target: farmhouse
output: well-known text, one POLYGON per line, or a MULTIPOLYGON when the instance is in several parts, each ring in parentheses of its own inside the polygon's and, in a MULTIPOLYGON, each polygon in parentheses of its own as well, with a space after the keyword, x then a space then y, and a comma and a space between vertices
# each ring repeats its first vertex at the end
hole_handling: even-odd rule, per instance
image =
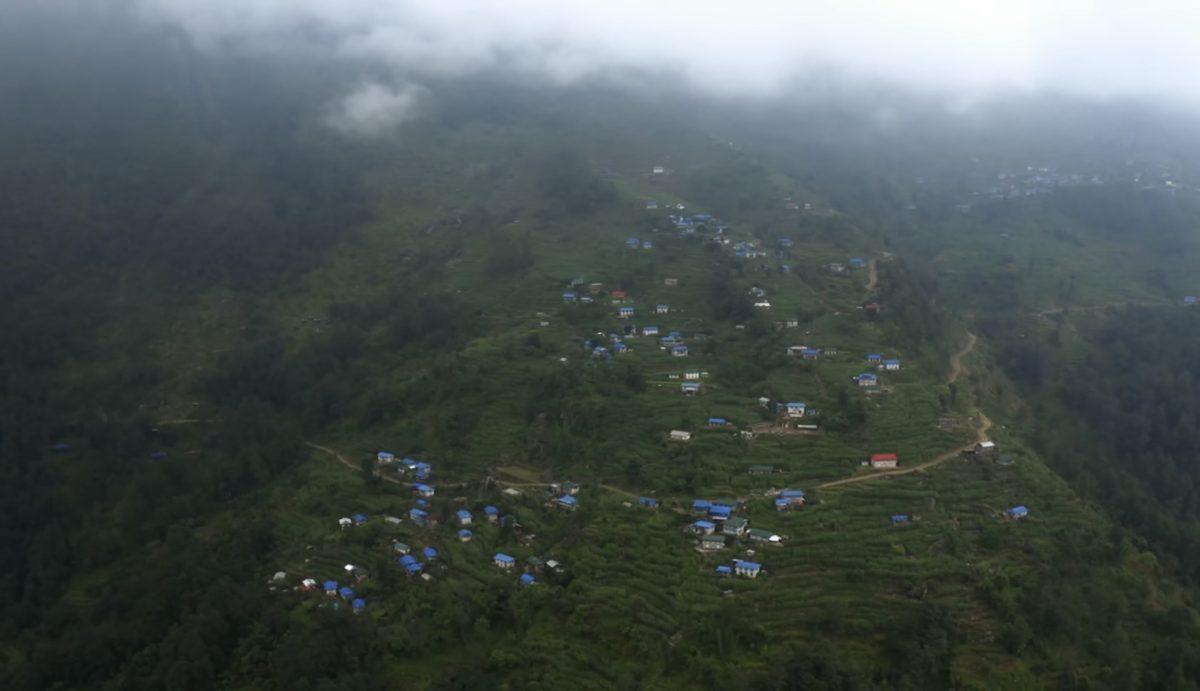
POLYGON ((806 347, 801 350, 801 358, 807 360, 818 360, 823 352, 817 348, 806 347))
POLYGON ((687 442, 691 440, 691 432, 680 430, 672 430, 670 433, 670 441, 687 442))
POLYGON ((628 298, 628 294, 626 290, 615 289, 611 291, 610 295, 613 300, 622 301, 628 298))
POLYGON ((498 508, 492 505, 488 505, 484 507, 485 515, 489 523, 497 523, 499 516, 499 512, 498 508))
POLYGON ((468 529, 464 528, 457 531, 457 536, 460 542, 466 543, 471 541, 473 538, 473 533, 468 529))
POLYGON ((868 363, 876 365, 880 364, 883 360, 882 354, 874 353, 866 355, 866 359, 868 363))
POLYGON ((887 371, 899 371, 901 368, 901 361, 898 359, 888 359, 883 362, 882 368, 887 371))
POLYGON ((730 517, 725 522, 722 531, 724 534, 739 537, 743 535, 748 528, 749 522, 747 519, 739 517, 730 517))
POLYGON ((356 526, 360 526, 366 523, 368 519, 364 514, 360 513, 355 513, 352 517, 353 521, 356 526))
POLYGON ((709 500, 701 499, 696 499, 693 503, 693 512, 701 515, 706 514, 711 507, 711 503, 709 500))
POLYGON ((657 201, 649 200, 645 202, 645 209, 650 210, 655 210, 659 207, 657 201))
POLYGON ((665 167, 663 166, 657 165, 652 167, 652 174, 656 175, 660 175, 665 174, 665 167))
POLYGON ((699 380, 704 377, 708 373, 701 371, 688 371, 683 374, 685 380, 699 380))
POLYGON ((727 577, 733 575, 733 570, 731 566, 727 565, 718 565, 714 571, 720 576, 727 577))
POLYGON ((430 522, 428 513, 420 508, 414 508, 410 510, 410 520, 415 524, 422 527, 429 525, 430 522))
POLYGON ((702 537, 699 542, 699 548, 704 551, 717 551, 725 548, 725 539, 722 535, 710 534, 702 537))
POLYGON ((645 506, 651 508, 658 508, 660 504, 657 499, 643 496, 638 498, 639 505, 645 506))
POLYGON ((522 586, 531 586, 536 584, 536 579, 532 574, 526 573, 520 576, 519 581, 522 586))
POLYGON ((707 426, 710 428, 719 428, 727 426, 730 424, 725 418, 715 417, 710 417, 707 421, 707 426))
POLYGON ((863 373, 854 378, 860 388, 875 388, 879 386, 878 378, 876 375, 869 373, 863 373))
POLYGON ((997 446, 994 441, 986 440, 975 444, 975 452, 981 454, 992 453, 997 450, 997 446))
POLYGON ((436 548, 428 546, 423 549, 423 553, 427 560, 433 561, 437 559, 439 554, 436 548))
POLYGON ((408 575, 413 576, 420 574, 424 566, 411 555, 406 555, 399 558, 398 561, 399 565, 405 570, 408 575))
POLYGON ((1005 512, 1006 516, 1011 519, 1020 519, 1025 517, 1028 515, 1029 511, 1027 507, 1023 505, 1019 505, 1009 509, 1005 512))
POLYGON ((806 495, 804 491, 799 489, 783 489, 780 493, 776 500, 776 506, 777 510, 783 510, 803 506, 806 501, 806 495), (781 508, 780 502, 786 502, 781 508))
POLYGON ((360 613, 365 610, 366 604, 365 600, 361 598, 355 598, 352 603, 352 609, 355 614, 360 613))
POLYGON ((669 287, 676 287, 678 284, 678 278, 664 278, 663 282, 664 286, 669 287))
POLYGON ((681 384, 681 392, 687 395, 694 395, 700 392, 701 384, 697 382, 685 382, 681 384))
POLYGON ((495 566, 507 570, 513 568, 516 562, 515 558, 503 553, 496 553, 493 558, 493 562, 495 566))
POLYGON ((806 413, 806 403, 802 402, 787 402, 785 408, 787 417, 792 418, 803 418, 806 413))
POLYGON ((561 509, 569 511, 574 511, 578 506, 578 502, 574 496, 568 495, 557 497, 557 506, 561 509))
POLYGON ((404 543, 397 541, 393 542, 393 550, 397 553, 401 555, 407 555, 411 550, 410 546, 404 543))
POLYGON ((472 515, 467 509, 459 509, 455 514, 459 525, 464 526, 471 525, 472 521, 472 515))
POLYGON ((757 529, 748 529, 747 534, 751 542, 769 544, 775 546, 782 546, 783 542, 782 537, 767 530, 757 529))
POLYGON ((668 314, 670 310, 669 305, 664 303, 656 304, 656 314, 668 314))
POLYGON ((628 319, 634 317, 634 308, 629 306, 624 306, 619 308, 618 316, 622 319, 628 319))
POLYGON ((642 336, 656 336, 659 334, 659 330, 657 326, 644 326, 641 330, 642 336))
POLYGON ((877 469, 896 468, 898 464, 898 456, 894 453, 883 453, 879 454, 873 454, 870 458, 870 463, 871 467, 877 469))
POLYGON ((377 462, 384 465, 389 464, 395 462, 395 455, 392 453, 384 451, 377 452, 377 462))
POLYGON ((715 503, 710 506, 708 514, 714 519, 723 521, 728 520, 732 515, 733 507, 729 505, 715 503))
POLYGON ((716 529, 715 523, 704 519, 693 522, 688 528, 694 533, 698 535, 710 535, 714 533, 716 529))
POLYGON ((849 259, 849 265, 854 268, 861 268, 865 266, 866 262, 862 258, 858 257, 853 257, 849 259))
POLYGON ((908 515, 904 514, 891 515, 891 521, 893 526, 900 526, 909 524, 909 519, 908 515))
POLYGON ((767 309, 771 309, 771 303, 766 300, 760 300, 753 303, 754 308, 767 309))
POLYGON ((626 246, 632 249, 637 249, 641 244, 639 239, 635 237, 632 237, 626 240, 626 246))
POLYGON ((749 578, 756 578, 759 574, 761 570, 761 564, 742 560, 734 560, 734 570, 737 575, 749 578))
POLYGON ((752 465, 747 469, 747 473, 752 476, 762 476, 772 474, 776 472, 775 466, 766 465, 752 465))
POLYGON ((326 595, 336 595, 338 591, 339 587, 338 581, 330 580, 326 580, 323 585, 324 591, 326 595))
POLYGON ((688 347, 682 344, 676 344, 671 349, 671 355, 675 357, 684 357, 688 356, 689 352, 688 347))
POLYGON ((572 303, 576 302, 577 298, 576 294, 573 292, 563 292, 562 295, 562 301, 565 303, 572 303))
POLYGON ((434 496, 435 492, 434 487, 421 483, 417 483, 413 485, 414 492, 419 496, 427 498, 434 496))
POLYGON ((339 527, 342 529, 346 529, 352 527, 353 521, 348 517, 343 517, 338 520, 339 527))

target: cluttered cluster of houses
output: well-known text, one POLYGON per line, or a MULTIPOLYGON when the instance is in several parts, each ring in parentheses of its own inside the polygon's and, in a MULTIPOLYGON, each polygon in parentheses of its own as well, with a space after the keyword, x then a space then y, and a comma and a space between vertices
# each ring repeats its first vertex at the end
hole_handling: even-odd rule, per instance
MULTIPOLYGON (((697 537, 696 548, 702 552, 716 552, 724 549, 732 542, 746 542, 753 546, 782 546, 786 538, 768 530, 752 528, 747 518, 735 515, 742 506, 740 501, 732 499, 718 500, 696 499, 692 506, 693 514, 699 517, 687 526, 687 531, 697 537)), ((803 490, 784 490, 775 497, 776 508, 780 511, 792 510, 803 506, 805 499, 803 490)), ((758 568, 756 564, 753 573, 737 573, 752 578, 758 576, 758 568)))

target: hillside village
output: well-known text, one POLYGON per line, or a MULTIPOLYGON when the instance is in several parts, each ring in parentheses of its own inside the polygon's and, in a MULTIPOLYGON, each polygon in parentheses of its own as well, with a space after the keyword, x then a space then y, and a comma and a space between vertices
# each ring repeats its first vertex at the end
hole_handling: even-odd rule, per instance
MULTIPOLYGON (((373 515, 357 512, 330 521, 331 530, 354 532, 379 524, 369 544, 411 583, 431 587, 463 568, 473 573, 489 567, 500 582, 520 587, 556 587, 570 581, 571 566, 521 520, 532 512, 543 515, 574 514, 608 493, 628 494, 621 504, 625 511, 647 511, 666 516, 702 558, 718 593, 734 596, 724 579, 754 580, 772 574, 777 554, 792 549, 793 539, 777 518, 810 510, 805 489, 776 486, 792 475, 773 465, 751 464, 739 471, 749 478, 768 480, 741 496, 709 499, 568 481, 515 482, 501 468, 483 477, 464 477, 439 489, 433 462, 381 450, 375 453, 371 473, 411 495, 391 501, 392 513, 373 515), (467 487, 479 487, 480 499, 453 495, 467 487)), ((614 367, 637 357, 635 366, 662 396, 672 391, 695 406, 715 394, 709 369, 721 366, 704 321, 695 319, 696 304, 680 301, 681 278, 664 276, 656 284, 634 288, 605 275, 601 281, 581 275, 564 284, 558 314, 538 312, 538 326, 544 329, 561 320, 581 324, 574 337, 581 346, 577 355, 558 358, 561 366, 614 367), (574 312, 595 309, 583 320, 574 312)), ((777 313, 782 319, 771 319, 776 333, 790 344, 781 349, 787 360, 817 376, 842 377, 863 400, 884 403, 907 372, 895 350, 864 352, 860 344, 815 337, 779 307, 790 301, 786 292, 768 292, 767 281, 756 279, 741 296, 757 311, 777 313)), ((750 446, 772 437, 809 436, 815 439, 832 433, 822 427, 822 410, 802 400, 763 393, 683 426, 659 429, 665 443, 688 446, 716 434, 750 446)), ((703 213, 684 215, 679 207, 664 215, 672 239, 710 244, 757 276, 787 276, 796 262, 805 260, 803 248, 788 237, 775 238, 768 252, 760 240, 739 234, 730 224, 703 213)), ((309 566, 293 590, 326 595, 329 606, 359 613, 368 609, 368 599, 354 587, 387 597, 370 583, 376 575, 363 566, 347 563, 339 573, 315 573, 309 566)), ((845 281, 842 291, 858 294, 855 319, 870 321, 887 308, 879 296, 878 260, 854 256, 819 266, 845 281)), ((910 471, 897 453, 875 446, 865 456, 844 459, 850 475, 819 484, 819 488, 910 471)), ((880 506, 875 530, 913 529, 922 522, 917 505, 880 506)), ((946 453, 979 463, 997 462, 997 443, 984 439, 946 453)), ((659 248, 656 239, 629 237, 623 244, 623 251, 650 256, 659 248)), ((1025 519, 1029 508, 1019 505, 992 513, 997 521, 1025 519)), ((291 579, 280 571, 271 582, 273 590, 291 579)), ((646 211, 658 213, 657 202, 646 202, 646 211)))

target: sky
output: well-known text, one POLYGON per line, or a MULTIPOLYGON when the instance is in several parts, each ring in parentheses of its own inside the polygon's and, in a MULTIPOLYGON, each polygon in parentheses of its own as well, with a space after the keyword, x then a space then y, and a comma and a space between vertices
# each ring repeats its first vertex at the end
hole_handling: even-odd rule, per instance
MULTIPOLYGON (((349 90, 342 102, 331 106, 330 118, 346 131, 368 132, 400 122, 418 110, 432 80, 504 68, 557 85, 603 75, 649 73, 704 92, 726 96, 769 95, 794 89, 800 78, 816 74, 848 79, 880 80, 972 97, 1001 90, 1050 91, 1086 97, 1158 100, 1200 108, 1200 0, 952 0, 743 0, 739 2, 696 0, 115 0, 123 3, 146 25, 181 30, 200 48, 218 51, 303 51, 308 55, 372 65, 371 77, 349 90)), ((85 0, 55 0, 57 6, 97 6, 85 0)))

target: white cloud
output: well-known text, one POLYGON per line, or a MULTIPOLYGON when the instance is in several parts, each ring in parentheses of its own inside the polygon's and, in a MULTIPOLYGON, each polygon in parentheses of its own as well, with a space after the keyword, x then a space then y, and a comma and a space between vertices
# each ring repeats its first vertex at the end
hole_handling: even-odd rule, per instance
POLYGON ((1048 88, 1091 95, 1172 96, 1200 102, 1200 4, 1192 0, 1054 0, 891 0, 745 0, 736 3, 699 0, 504 0, 136 0, 147 17, 184 27, 200 44, 224 47, 303 43, 308 48, 330 49, 333 55, 385 63, 412 77, 467 74, 496 66, 513 67, 535 76, 563 82, 613 69, 673 70, 693 86, 725 92, 763 92, 781 88, 795 74, 832 65, 843 73, 960 90, 999 88, 1048 88))
POLYGON ((326 122, 330 127, 347 136, 371 137, 385 134, 414 118, 425 95, 425 90, 419 86, 408 84, 393 88, 377 82, 368 82, 360 85, 335 104, 326 118, 326 122))

